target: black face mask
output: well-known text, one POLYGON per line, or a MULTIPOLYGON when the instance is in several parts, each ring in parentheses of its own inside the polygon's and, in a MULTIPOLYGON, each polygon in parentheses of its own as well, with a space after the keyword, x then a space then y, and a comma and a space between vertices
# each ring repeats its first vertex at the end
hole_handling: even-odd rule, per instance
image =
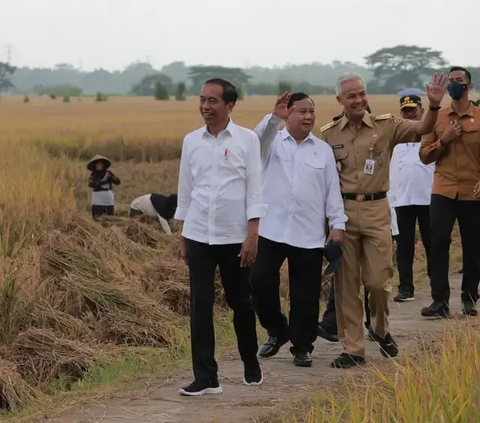
POLYGON ((464 92, 468 90, 468 85, 466 84, 462 84, 455 81, 451 81, 448 87, 448 92, 450 96, 453 100, 459 100, 463 97, 464 92))

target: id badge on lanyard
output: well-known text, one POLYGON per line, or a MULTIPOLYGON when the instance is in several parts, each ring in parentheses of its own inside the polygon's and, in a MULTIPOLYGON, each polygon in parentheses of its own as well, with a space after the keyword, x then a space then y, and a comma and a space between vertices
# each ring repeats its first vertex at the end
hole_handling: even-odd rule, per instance
POLYGON ((373 145, 370 145, 369 148, 370 154, 369 158, 365 161, 364 172, 364 174, 368 175, 372 175, 374 174, 375 166, 375 161, 373 158, 373 145))

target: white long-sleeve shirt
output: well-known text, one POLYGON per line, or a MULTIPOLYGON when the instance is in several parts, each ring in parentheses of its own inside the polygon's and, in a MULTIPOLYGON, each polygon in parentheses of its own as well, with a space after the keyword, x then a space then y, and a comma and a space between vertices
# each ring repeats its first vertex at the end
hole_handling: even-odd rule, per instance
POLYGON ((162 228, 167 234, 171 234, 171 230, 167 220, 162 217, 157 211, 154 207, 151 200, 151 194, 148 194, 138 197, 132 201, 130 208, 139 211, 148 216, 158 219, 160 224, 162 228))
POLYGON ((395 203, 395 197, 397 193, 398 189, 398 177, 399 179, 398 170, 398 161, 392 157, 390 164, 389 174, 390 184, 390 188, 388 192, 387 191, 387 196, 389 203, 391 215, 391 231, 393 237, 399 234, 397 219, 394 203, 395 203))
POLYGON ((268 208, 266 216, 260 220, 259 234, 270 240, 301 248, 323 248, 325 244, 325 223, 327 217, 331 229, 344 229, 348 219, 345 213, 336 164, 332 149, 327 143, 311 134, 299 145, 286 129, 279 131, 280 119, 271 114, 265 117, 255 130, 260 140, 263 168, 263 195, 268 208))
POLYGON ((419 155, 420 142, 411 142, 413 143, 399 144, 394 148, 390 165, 390 185, 393 190, 391 194, 391 199, 393 207, 412 206, 412 205, 425 206, 430 205, 430 201, 434 176, 435 166, 435 162, 428 165, 423 164, 420 160, 419 155))
POLYGON ((243 243, 247 234, 248 220, 264 217, 267 208, 262 199, 262 167, 258 137, 252 130, 234 124, 231 119, 226 129, 218 134, 217 138, 211 135, 205 127, 190 133, 184 138, 181 158, 178 188, 178 203, 174 219, 184 221, 182 234, 185 238, 208 244, 224 244, 243 243))

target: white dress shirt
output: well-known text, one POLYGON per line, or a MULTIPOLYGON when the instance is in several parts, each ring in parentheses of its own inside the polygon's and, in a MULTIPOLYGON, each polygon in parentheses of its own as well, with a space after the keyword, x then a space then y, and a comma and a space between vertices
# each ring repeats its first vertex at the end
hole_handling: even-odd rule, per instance
POLYGON ((413 143, 398 144, 394 149, 390 165, 390 185, 395 187, 395 192, 392 198, 394 207, 411 206, 413 205, 424 206, 430 205, 431 196, 435 167, 435 162, 428 165, 423 164, 420 160, 419 155, 420 142, 411 142, 413 143))
POLYGON ((133 200, 130 206, 131 209, 137 210, 150 217, 157 218, 162 228, 167 234, 171 235, 171 230, 167 220, 162 217, 156 210, 153 205, 151 201, 151 194, 147 194, 137 198, 133 200))
POLYGON ((391 230, 392 236, 398 236, 399 232, 396 213, 394 204, 396 195, 398 190, 399 170, 398 161, 392 156, 390 164, 389 174, 390 184, 390 188, 388 192, 387 191, 387 196, 389 203, 391 215, 391 230))
POLYGON ((178 186, 178 204, 174 218, 184 222, 182 235, 186 238, 199 242, 210 244, 226 244, 243 243, 247 234, 248 220, 264 217, 267 208, 262 199, 262 166, 258 136, 252 131, 234 124, 231 119, 226 129, 218 134, 217 138, 211 135, 205 127, 188 134, 183 141, 178 186))
POLYGON ((270 240, 305 249, 320 248, 325 247, 325 222, 328 217, 331 229, 344 229, 348 219, 344 211, 344 205, 340 189, 339 177, 333 152, 328 143, 310 134, 299 145, 286 129, 279 131, 280 119, 270 113, 254 130, 260 139, 263 165, 263 195, 268 208, 266 216, 260 220, 259 234, 270 240))

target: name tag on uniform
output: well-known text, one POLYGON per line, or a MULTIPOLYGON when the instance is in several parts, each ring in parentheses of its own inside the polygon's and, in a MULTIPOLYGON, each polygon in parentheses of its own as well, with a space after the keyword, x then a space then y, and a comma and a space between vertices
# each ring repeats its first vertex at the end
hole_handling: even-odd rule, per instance
POLYGON ((375 160, 371 159, 367 159, 365 163, 364 170, 364 174, 369 175, 373 175, 374 173, 375 164, 375 160))
POLYGON ((332 148, 334 150, 344 148, 344 145, 342 144, 336 144, 338 145, 333 145, 332 148))

